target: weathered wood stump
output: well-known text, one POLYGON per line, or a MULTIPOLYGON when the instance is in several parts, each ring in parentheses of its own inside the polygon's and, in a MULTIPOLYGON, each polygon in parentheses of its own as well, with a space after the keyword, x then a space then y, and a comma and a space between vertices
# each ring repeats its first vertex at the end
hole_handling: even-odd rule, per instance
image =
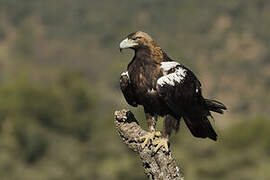
POLYGON ((162 147, 157 153, 153 153, 154 147, 151 141, 148 146, 144 148, 141 147, 141 143, 138 138, 148 133, 140 127, 137 121, 131 111, 127 110, 122 110, 117 112, 116 110, 114 120, 118 134, 119 134, 125 144, 127 144, 129 148, 138 153, 139 156, 142 162, 143 167, 146 174, 150 180, 185 180, 182 173, 177 165, 175 160, 172 156, 170 151, 166 152, 162 147))

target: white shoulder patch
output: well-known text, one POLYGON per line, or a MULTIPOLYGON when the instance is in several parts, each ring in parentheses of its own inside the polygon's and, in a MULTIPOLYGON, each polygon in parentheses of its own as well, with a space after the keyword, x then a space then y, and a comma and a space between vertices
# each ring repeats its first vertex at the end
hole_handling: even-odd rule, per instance
MULTIPOLYGON (((127 76, 129 82, 130 84, 130 78, 128 72, 129 71, 123 71, 125 72, 121 73, 121 77, 126 76, 127 76)), ((120 81, 121 83, 121 79, 120 77, 120 81)))
POLYGON ((165 75, 161 77, 157 80, 157 84, 161 86, 165 85, 165 84, 173 86, 176 84, 174 83, 181 83, 184 79, 186 75, 186 70, 180 67, 179 67, 177 68, 176 68, 175 72, 168 74, 165 75))
POLYGON ((124 71, 121 75, 122 76, 127 76, 129 79, 129 76, 128 71, 124 71))
POLYGON ((163 70, 167 72, 168 71, 173 68, 174 68, 179 65, 181 65, 177 62, 173 61, 168 61, 170 62, 161 62, 161 67, 163 70))

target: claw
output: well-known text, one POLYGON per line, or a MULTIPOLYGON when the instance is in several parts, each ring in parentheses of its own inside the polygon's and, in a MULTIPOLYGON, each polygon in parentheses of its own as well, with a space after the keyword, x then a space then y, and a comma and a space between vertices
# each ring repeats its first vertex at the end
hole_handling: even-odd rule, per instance
POLYGON ((141 141, 145 140, 144 141, 142 144, 142 148, 143 148, 147 145, 150 140, 151 140, 152 142, 155 137, 160 137, 161 136, 161 132, 157 131, 153 132, 151 132, 139 138, 140 142, 141 141))
POLYGON ((163 146, 165 149, 167 153, 169 151, 168 144, 168 139, 166 138, 161 138, 159 139, 158 139, 154 141, 153 142, 154 145, 157 145, 154 150, 155 153, 163 146))

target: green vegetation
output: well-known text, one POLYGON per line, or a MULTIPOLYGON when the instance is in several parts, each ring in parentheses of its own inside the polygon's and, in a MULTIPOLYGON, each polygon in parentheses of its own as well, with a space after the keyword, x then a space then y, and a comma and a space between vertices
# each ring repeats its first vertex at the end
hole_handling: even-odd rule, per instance
MULTIPOLYGON (((129 1, 119 0, 111 1, 73 0, 0 0, 0 179, 53 179, 95 179, 99 180, 138 179, 146 179, 138 158, 123 145, 113 127, 113 112, 118 109, 129 108, 135 113, 141 124, 145 125, 142 108, 131 108, 126 104, 118 86, 120 73, 124 71, 132 55, 130 50, 120 54, 118 48, 119 43, 128 33, 140 30, 150 33, 169 55, 193 69, 202 82, 205 96, 219 99, 229 107, 229 111, 222 117, 217 115, 214 123, 220 137, 217 143, 192 137, 182 122, 179 134, 171 136, 171 148, 185 173, 186 179, 224 180, 231 179, 270 179, 270 122, 268 117, 270 110, 270 52, 270 4, 268 0, 211 1, 189 0, 176 1, 148 0, 129 1)), ((160 129, 163 122, 159 121, 160 129)))

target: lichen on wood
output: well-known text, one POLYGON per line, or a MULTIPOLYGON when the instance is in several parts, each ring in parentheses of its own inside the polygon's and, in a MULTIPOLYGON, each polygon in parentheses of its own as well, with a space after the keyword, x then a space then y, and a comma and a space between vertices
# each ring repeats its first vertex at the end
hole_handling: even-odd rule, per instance
POLYGON ((183 174, 180 169, 177 165, 175 160, 172 156, 171 151, 167 152, 162 148, 153 154, 155 146, 151 142, 144 148, 141 147, 141 143, 138 138, 148 133, 140 127, 138 122, 135 118, 132 112, 128 110, 122 110, 117 112, 116 110, 114 120, 116 127, 117 131, 124 143, 128 145, 129 148, 137 153, 141 159, 142 165, 146 174, 150 180, 184 180, 183 174))

